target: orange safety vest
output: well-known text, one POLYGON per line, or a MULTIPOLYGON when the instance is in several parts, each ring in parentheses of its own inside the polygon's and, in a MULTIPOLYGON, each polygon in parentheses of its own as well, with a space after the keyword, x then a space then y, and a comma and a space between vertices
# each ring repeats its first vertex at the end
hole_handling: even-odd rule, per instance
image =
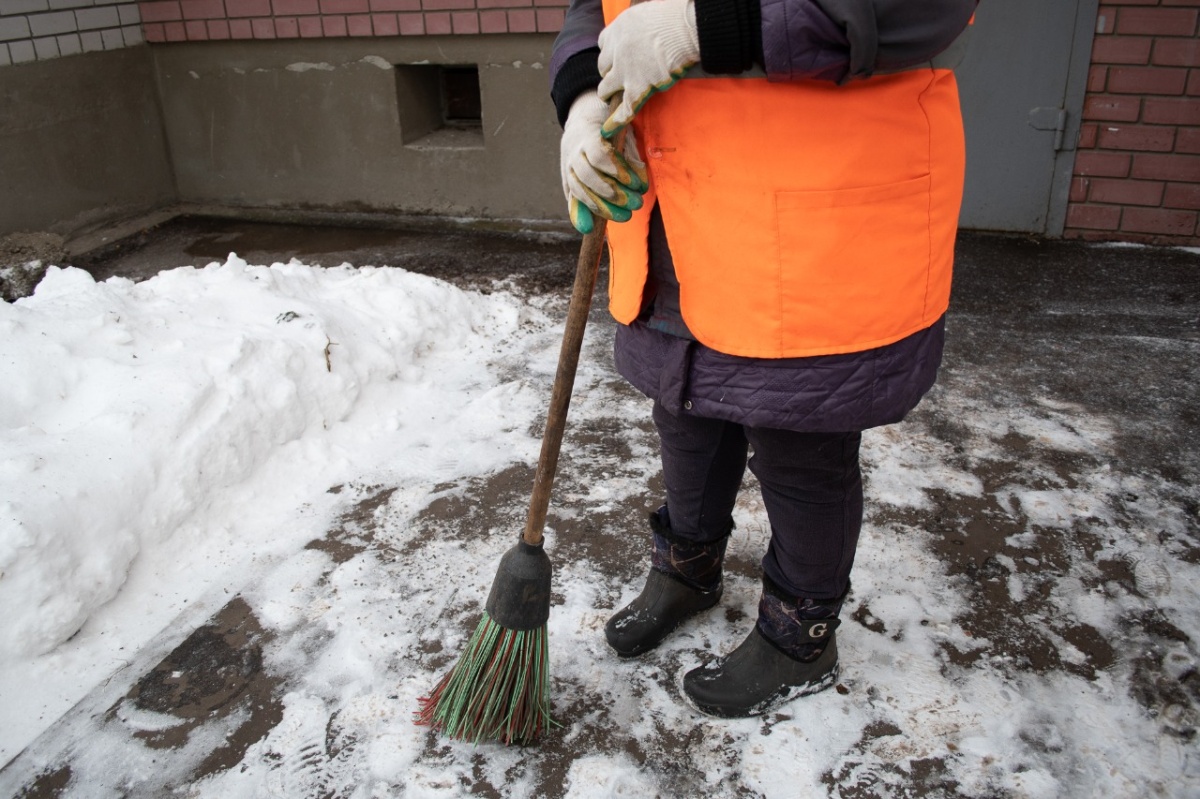
MULTIPOLYGON (((648 232, 651 207, 659 205, 678 279, 682 316, 695 337, 714 350, 743 357, 778 358, 856 352, 892 343, 933 324, 948 308, 954 247, 963 184, 965 152, 956 81, 950 69, 924 68, 850 81, 845 86, 810 80, 771 82, 764 78, 687 78, 649 100, 632 123, 652 184, 642 208, 629 222, 607 226, 610 255, 610 313, 627 325, 639 315, 648 271, 648 232)), ((606 23, 628 7, 630 0, 603 0, 606 23)))

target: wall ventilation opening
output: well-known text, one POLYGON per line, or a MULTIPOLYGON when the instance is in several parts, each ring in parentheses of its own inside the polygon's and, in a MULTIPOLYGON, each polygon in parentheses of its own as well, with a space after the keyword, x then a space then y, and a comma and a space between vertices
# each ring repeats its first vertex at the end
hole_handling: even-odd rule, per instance
POLYGON ((443 119, 446 126, 465 128, 481 128, 482 123, 479 75, 477 67, 441 67, 440 72, 441 91, 443 103, 443 119))
POLYGON ((478 66, 472 65, 446 65, 413 64, 396 66, 397 96, 402 143, 406 146, 448 148, 483 148, 482 107, 478 66))

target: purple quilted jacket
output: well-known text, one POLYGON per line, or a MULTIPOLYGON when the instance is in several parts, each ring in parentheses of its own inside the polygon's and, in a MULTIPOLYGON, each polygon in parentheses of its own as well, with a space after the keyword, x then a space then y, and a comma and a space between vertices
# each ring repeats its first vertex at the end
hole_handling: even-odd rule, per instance
MULTIPOLYGON (((692 414, 754 426, 809 432, 856 431, 900 421, 933 385, 941 359, 945 334, 944 319, 894 344, 857 353, 789 359, 752 359, 717 352, 694 340, 678 309, 678 290, 669 245, 657 211, 652 217, 650 246, 651 273, 645 293, 643 314, 630 325, 619 325, 615 342, 616 369, 637 388, 676 414, 692 414)), ((769 80, 820 80, 840 83, 884 71, 921 65, 946 49, 963 32, 978 0, 695 0, 702 67, 711 74, 737 74, 757 67, 764 69, 769 80)), ((562 123, 576 95, 599 84, 597 38, 604 25, 600 0, 572 0, 551 58, 552 97, 562 123)))

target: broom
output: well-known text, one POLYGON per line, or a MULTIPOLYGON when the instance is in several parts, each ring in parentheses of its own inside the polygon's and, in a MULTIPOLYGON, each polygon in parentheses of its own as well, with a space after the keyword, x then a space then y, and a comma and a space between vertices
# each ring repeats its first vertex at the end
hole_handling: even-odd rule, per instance
POLYGON ((458 662, 426 697, 421 698, 415 720, 452 738, 476 743, 487 740, 521 744, 533 743, 544 729, 555 723, 550 715, 546 624, 550 605, 551 563, 543 548, 543 531, 582 343, 604 243, 606 220, 596 215, 592 231, 583 238, 525 528, 520 541, 502 557, 481 619, 458 662))

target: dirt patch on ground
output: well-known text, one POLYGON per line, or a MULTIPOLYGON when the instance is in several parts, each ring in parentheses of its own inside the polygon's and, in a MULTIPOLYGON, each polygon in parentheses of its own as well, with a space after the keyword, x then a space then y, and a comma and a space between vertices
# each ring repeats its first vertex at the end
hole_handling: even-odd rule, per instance
POLYGON ((60 264, 66 254, 64 238, 56 234, 40 232, 31 233, 12 233, 0 238, 0 269, 33 261, 40 261, 46 264, 60 264))
POLYGON ((0 238, 0 299, 10 302, 30 295, 43 277, 48 266, 62 264, 65 258, 64 239, 56 234, 44 233, 13 233, 0 238))

